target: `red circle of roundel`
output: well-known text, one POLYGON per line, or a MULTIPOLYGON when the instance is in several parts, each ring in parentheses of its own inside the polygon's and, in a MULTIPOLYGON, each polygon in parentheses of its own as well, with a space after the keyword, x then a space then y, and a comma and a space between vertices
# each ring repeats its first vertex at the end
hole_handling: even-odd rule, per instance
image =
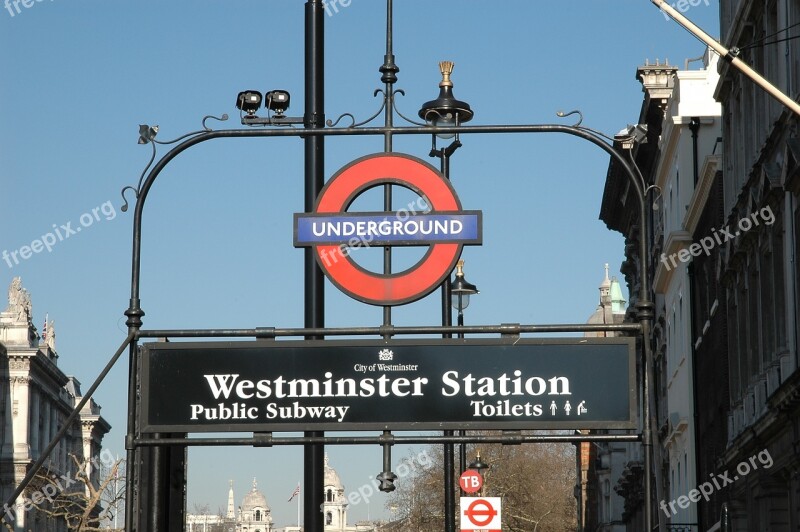
MULTIPOLYGON (((448 277, 459 257, 463 246, 457 243, 435 243, 416 265, 405 271, 388 275, 365 271, 354 263, 349 256, 342 256, 339 245, 315 245, 317 262, 328 277, 341 291, 362 302, 375 305, 402 305, 422 298, 438 286, 448 277)), ((366 156, 354 161, 337 172, 320 192, 315 210, 316 213, 343 213, 357 196, 369 189, 384 184, 392 184, 406 187, 426 198, 433 211, 461 211, 461 205, 455 192, 448 180, 432 166, 418 158, 403 154, 382 153, 366 156)))

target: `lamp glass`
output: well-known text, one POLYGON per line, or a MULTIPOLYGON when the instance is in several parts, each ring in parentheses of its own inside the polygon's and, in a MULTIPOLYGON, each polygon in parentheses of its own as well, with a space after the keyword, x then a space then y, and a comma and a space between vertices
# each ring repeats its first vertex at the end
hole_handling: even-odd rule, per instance
POLYGON ((470 294, 468 293, 459 292, 452 293, 451 297, 453 309, 454 308, 457 310, 463 311, 469 306, 470 300, 470 294))
MULTIPOLYGON (((431 125, 435 126, 443 126, 447 127, 455 125, 455 118, 452 112, 445 112, 442 117, 435 113, 434 117, 431 121, 431 125)), ((445 140, 455 137, 455 133, 437 133, 435 137, 445 140)))

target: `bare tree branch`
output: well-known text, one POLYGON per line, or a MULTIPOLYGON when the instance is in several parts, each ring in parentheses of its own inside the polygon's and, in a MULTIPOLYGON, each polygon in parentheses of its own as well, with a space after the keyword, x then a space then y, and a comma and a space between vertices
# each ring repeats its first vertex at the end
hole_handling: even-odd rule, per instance
POLYGON ((108 466, 100 464, 96 461, 81 458, 71 453, 70 457, 75 467, 75 471, 59 477, 50 473, 51 469, 44 469, 36 476, 26 492, 26 497, 31 500, 33 508, 49 518, 65 522, 69 530, 79 532, 122 531, 122 529, 113 529, 109 526, 113 516, 109 516, 108 509, 113 506, 116 511, 124 496, 124 479, 120 482, 120 470, 122 466, 122 460, 117 460, 108 466), (91 477, 91 467, 97 467, 100 480, 95 482, 91 477))
MULTIPOLYGON (((515 446, 483 445, 479 449, 482 460, 492 466, 484 474, 485 484, 484 495, 503 497, 503 530, 511 532, 560 532, 576 528, 576 503, 574 498, 575 472, 575 460, 574 447, 570 444, 541 443, 515 446)), ((444 484, 442 446, 434 446, 427 451, 431 459, 427 467, 415 469, 413 473, 397 482, 397 490, 390 495, 386 506, 394 511, 395 521, 385 530, 440 530, 444 528, 443 501, 444 484)), ((473 447, 467 455, 472 459, 478 449, 473 447)))

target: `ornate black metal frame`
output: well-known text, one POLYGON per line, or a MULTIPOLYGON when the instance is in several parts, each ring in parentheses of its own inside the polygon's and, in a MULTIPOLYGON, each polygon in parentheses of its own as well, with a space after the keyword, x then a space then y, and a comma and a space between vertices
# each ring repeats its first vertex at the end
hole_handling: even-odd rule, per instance
MULTIPOLYGON (((551 124, 431 126, 408 119, 397 107, 395 97, 406 93, 394 87, 398 72, 392 51, 392 0, 387 0, 387 53, 380 69, 385 88, 375 90, 373 96, 382 95, 380 108, 366 120, 357 121, 352 113, 344 113, 335 120, 327 120, 324 128, 313 125, 322 121, 296 118, 241 116, 245 128, 214 130, 206 124, 208 120, 228 121, 228 115, 203 117, 201 129, 168 141, 157 141, 158 126, 140 126, 140 143, 152 145, 152 154, 135 187, 126 185, 122 190, 124 212, 129 206, 125 193, 131 191, 134 197, 131 288, 129 306, 125 312, 128 335, 51 442, 7 501, 10 508, 43 464, 125 350, 129 349, 129 402, 126 444, 128 464, 134 464, 136 450, 144 447, 177 445, 194 446, 244 445, 263 446, 320 444, 331 445, 381 445, 384 449, 383 470, 379 478, 391 478, 391 446, 398 443, 419 444, 573 442, 592 441, 641 442, 645 447, 645 516, 647 523, 652 523, 652 413, 654 405, 651 389, 653 366, 650 340, 653 314, 648 266, 646 185, 628 152, 614 146, 614 138, 581 125, 584 117, 580 111, 558 112, 559 118, 579 114, 579 121, 573 125, 551 124), (144 312, 140 300, 142 225, 145 203, 152 186, 165 167, 177 156, 191 147, 219 138, 384 136, 386 152, 392 151, 392 138, 396 135, 431 135, 433 140, 431 156, 439 156, 448 149, 436 150, 436 134, 455 134, 454 147, 460 146, 460 135, 489 134, 555 134, 570 135, 588 141, 608 153, 625 171, 639 203, 639 277, 641 281, 636 308, 638 323, 611 325, 568 324, 540 325, 399 326, 391 325, 391 308, 384 308, 384 323, 378 327, 316 328, 196 329, 142 330, 144 312), (325 436, 275 437, 270 433, 254 433, 252 437, 202 438, 148 436, 138 432, 138 341, 142 338, 204 338, 241 337, 260 338, 371 335, 386 338, 402 335, 498 334, 503 335, 568 332, 599 332, 626 332, 641 337, 643 365, 641 433, 553 435, 531 434, 509 431, 494 436, 453 434, 397 436, 388 431, 378 436, 325 436), (382 127, 365 127, 382 113, 386 116, 382 127), (409 123, 411 127, 395 127, 393 121, 394 113, 409 123), (175 145, 156 161, 158 145, 175 145), (337 126, 345 117, 351 121, 347 126, 337 126), (300 122, 304 127, 293 127, 300 122)), ((134 475, 128 475, 126 508, 133 508, 134 475)), ((126 530, 135 530, 131 511, 126 511, 126 530)), ((384 209, 391 210, 391 187, 387 186, 384 209)), ((391 273, 391 253, 385 250, 384 268, 391 273)))

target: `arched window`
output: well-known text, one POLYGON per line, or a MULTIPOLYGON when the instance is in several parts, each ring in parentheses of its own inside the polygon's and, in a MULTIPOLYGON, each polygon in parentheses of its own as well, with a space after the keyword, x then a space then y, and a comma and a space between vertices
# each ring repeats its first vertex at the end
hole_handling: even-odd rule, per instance
MULTIPOLYGON (((256 510, 255 512, 255 516, 254 520, 257 521, 261 521, 262 519, 261 511, 260 510, 256 510)), ((258 532, 257 530, 256 532, 258 532)))
POLYGON ((331 525, 332 523, 332 514, 331 512, 327 512, 326 515, 326 525, 331 525))
POLYGON ((326 495, 326 501, 329 502, 333 502, 333 493, 331 489, 328 489, 326 495))

